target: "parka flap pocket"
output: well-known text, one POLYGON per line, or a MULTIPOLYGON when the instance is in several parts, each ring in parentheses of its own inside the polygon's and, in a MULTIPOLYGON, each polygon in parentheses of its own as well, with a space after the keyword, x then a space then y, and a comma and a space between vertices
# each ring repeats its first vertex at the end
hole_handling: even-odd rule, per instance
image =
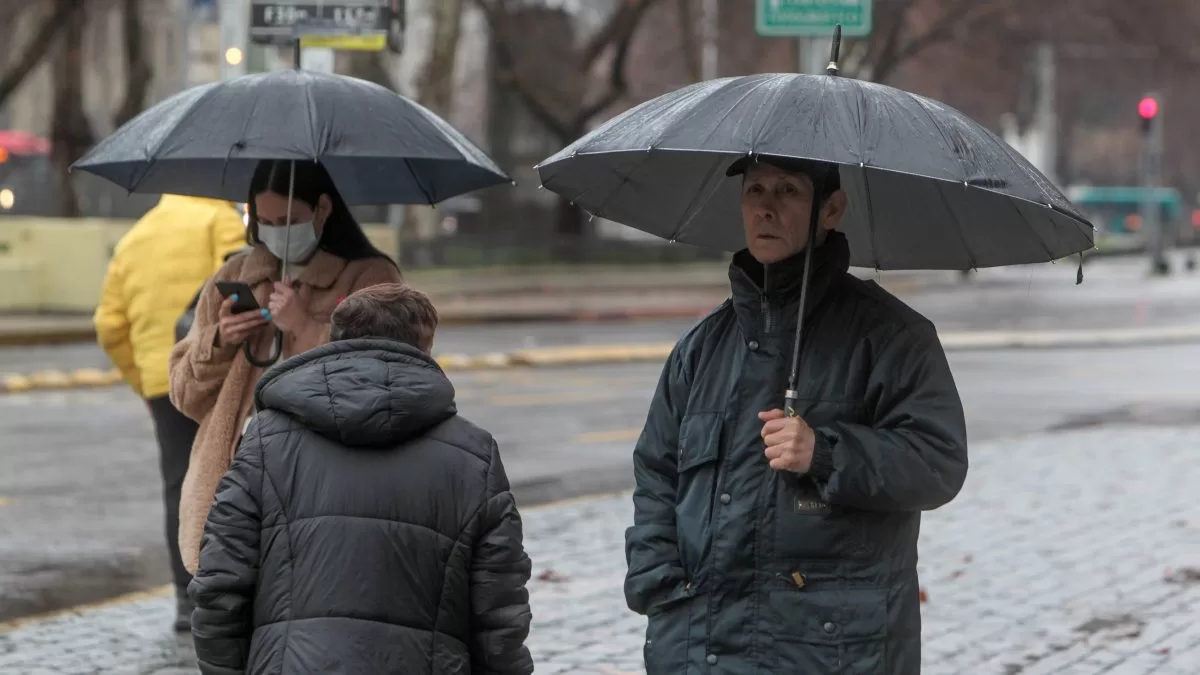
POLYGON ((722 424, 721 412, 705 412, 703 413, 689 413, 683 418, 680 429, 677 472, 682 473, 711 462, 715 462, 719 459, 722 424))
POLYGON ((885 639, 887 634, 888 621, 887 602, 888 589, 854 589, 843 588, 824 590, 776 590, 770 593, 770 603, 778 623, 776 637, 785 641, 833 645, 885 639))

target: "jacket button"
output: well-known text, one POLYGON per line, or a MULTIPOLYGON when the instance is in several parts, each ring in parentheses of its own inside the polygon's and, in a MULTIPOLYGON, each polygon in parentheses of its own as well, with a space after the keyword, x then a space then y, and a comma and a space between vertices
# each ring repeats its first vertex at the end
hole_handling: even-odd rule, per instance
POLYGON ((747 343, 748 350, 753 351, 757 351, 759 348, 759 344, 756 340, 752 340, 747 343))
POLYGON ((823 630, 827 633, 831 633, 835 632, 836 628, 835 624, 831 622, 825 622, 823 626, 823 630))
POLYGON ((718 661, 718 657, 713 654, 709 654, 706 658, 706 662, 710 665, 715 665, 718 661))
POLYGON ((728 505, 731 501, 731 496, 727 493, 722 493, 719 498, 722 504, 728 505))

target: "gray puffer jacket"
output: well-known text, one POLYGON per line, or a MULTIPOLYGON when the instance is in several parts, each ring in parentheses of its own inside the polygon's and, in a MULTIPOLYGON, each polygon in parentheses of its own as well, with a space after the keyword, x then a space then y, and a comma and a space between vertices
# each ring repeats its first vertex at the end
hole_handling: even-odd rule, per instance
POLYGON ((209 674, 519 674, 532 673, 532 659, 525 643, 531 619, 526 587, 531 567, 522 545, 522 526, 493 437, 456 415, 453 387, 431 357, 407 345, 380 339, 334 342, 290 359, 267 371, 256 386, 256 415, 216 496, 203 539, 199 569, 188 591, 196 605, 192 626, 202 673, 209 674))

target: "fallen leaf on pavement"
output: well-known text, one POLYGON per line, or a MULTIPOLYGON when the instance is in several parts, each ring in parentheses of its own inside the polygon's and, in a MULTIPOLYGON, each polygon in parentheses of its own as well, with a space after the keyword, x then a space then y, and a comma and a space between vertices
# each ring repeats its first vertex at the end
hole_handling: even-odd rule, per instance
POLYGON ((949 577, 951 580, 960 578, 966 574, 966 571, 961 569, 957 569, 950 574, 949 577))
POLYGON ((928 599, 928 595, 926 589, 922 586, 919 591, 919 603, 923 604, 927 603, 928 599))
POLYGON ((551 569, 547 569, 538 575, 537 579, 544 582, 559 583, 570 580, 568 576, 558 573, 551 569))
POLYGON ((1163 580, 1169 583, 1186 584, 1200 583, 1200 568, 1192 567, 1186 567, 1173 570, 1167 569, 1163 580))
POLYGON ((973 556, 969 554, 964 556, 963 555, 962 561, 964 564, 968 564, 972 562, 973 560, 973 556))

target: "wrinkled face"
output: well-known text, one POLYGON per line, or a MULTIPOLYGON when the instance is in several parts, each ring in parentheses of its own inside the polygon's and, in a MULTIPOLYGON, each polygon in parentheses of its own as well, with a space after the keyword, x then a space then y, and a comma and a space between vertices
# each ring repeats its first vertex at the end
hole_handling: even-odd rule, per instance
MULTIPOLYGON (((286 196, 268 190, 254 196, 257 219, 260 226, 284 227, 288 222, 288 200, 286 196)), ((292 200, 291 224, 312 222, 315 235, 320 238, 328 215, 332 210, 332 203, 328 195, 322 195, 317 201, 315 208, 298 199, 292 200)))
MULTIPOLYGON (((803 250, 807 243, 814 188, 811 178, 804 174, 787 172, 765 163, 759 163, 750 167, 743 178, 741 206, 748 250, 755 259, 764 264, 779 262, 803 250)), ((845 193, 839 190, 826 200, 819 215, 818 245, 823 242, 826 231, 836 228, 845 210, 846 200, 845 193)))

